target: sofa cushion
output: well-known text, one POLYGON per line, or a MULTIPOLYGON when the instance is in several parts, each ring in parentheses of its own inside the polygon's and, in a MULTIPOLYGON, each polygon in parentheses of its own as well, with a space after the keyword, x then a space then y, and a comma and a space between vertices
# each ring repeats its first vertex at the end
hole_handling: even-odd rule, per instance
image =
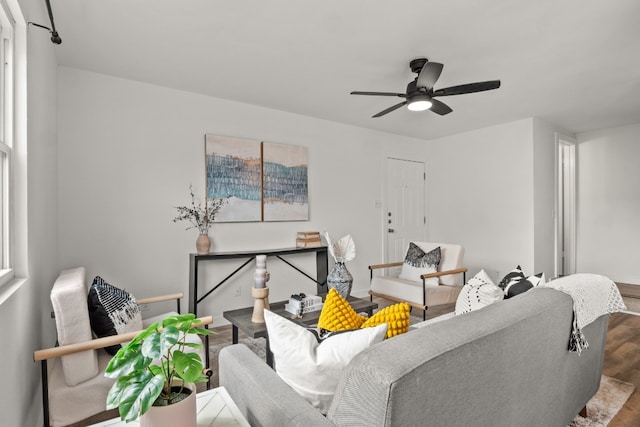
POLYGON ((386 338, 390 338, 397 335, 405 333, 409 330, 410 320, 410 306, 406 303, 398 303, 386 307, 376 313, 364 322, 361 327, 364 328, 373 327, 385 323, 387 324, 387 329, 386 338))
POLYGON ((506 274, 500 281, 498 284, 499 287, 504 290, 510 284, 526 278, 525 274, 524 274, 520 265, 518 265, 515 269, 506 274))
MULTIPOLYGON (((440 254, 441 252, 440 263, 438 269, 440 271, 447 271, 456 269, 462 267, 464 256, 464 247, 457 244, 415 241, 414 243, 425 252, 428 252, 440 246, 440 254)), ((439 284, 444 285, 463 287, 464 283, 462 274, 455 274, 451 275, 439 276, 439 284)))
MULTIPOLYGON (((92 329, 98 338, 115 335, 136 331, 142 329, 142 321, 140 309, 135 299, 131 294, 108 283, 99 276, 96 276, 89 291, 88 298, 88 307, 91 325, 92 329)), ((114 355, 122 346, 119 344, 105 348, 109 354, 114 355)))
POLYGON ((327 331, 339 331, 360 328, 366 319, 364 316, 359 315, 343 297, 338 293, 336 289, 331 288, 328 293, 323 306, 317 325, 319 329, 327 331))
MULTIPOLYGON (((92 340, 92 335, 87 305, 87 290, 85 280, 85 271, 82 267, 62 271, 53 286, 50 296, 55 318, 58 342, 60 346, 92 340)), ((98 374, 98 360, 95 350, 89 350, 84 352, 67 355, 60 358, 66 384, 72 386, 92 378, 98 374)))
MULTIPOLYGON (((426 274, 438 272, 438 268, 441 258, 441 250, 439 246, 430 251, 426 252, 413 242, 410 242, 401 270, 399 277, 401 279, 415 281, 422 283, 421 275, 426 274)), ((430 278, 425 280, 431 284, 438 284, 438 278, 430 278)))
POLYGON ((321 336, 325 336, 329 332, 349 330, 376 326, 383 323, 387 323, 388 327, 387 332, 387 338, 389 338, 408 331, 410 320, 410 306, 406 303, 400 303, 389 306, 377 312, 376 314, 369 318, 356 313, 347 300, 343 297, 334 289, 330 289, 324 303, 323 308, 318 323, 318 327, 321 336))
POLYGON ((504 292, 495 284, 484 270, 481 270, 463 287, 456 302, 455 313, 457 315, 470 312, 494 303, 504 299, 504 292))
POLYGON ((374 344, 382 341, 386 335, 387 325, 383 324, 373 327, 333 334, 319 343, 315 335, 305 328, 266 309, 264 315, 269 338, 270 347, 273 354, 276 372, 283 380, 313 406, 323 413, 327 412, 330 406, 343 370, 355 355, 374 344))
POLYGON ((537 286, 546 282, 545 278, 544 273, 538 273, 540 274, 533 275, 526 278, 522 278, 519 280, 514 280, 509 283, 504 290, 505 298, 510 298, 525 292, 537 286))
POLYGON ((386 276, 374 276, 371 281, 370 287, 371 291, 394 297, 403 301, 407 301, 422 304, 424 294, 432 306, 449 303, 455 300, 462 288, 461 286, 452 286, 433 284, 426 284, 423 289, 422 283, 386 276))
POLYGON ((48 381, 50 425, 56 427, 79 423, 89 417, 106 410, 106 397, 108 392, 115 380, 101 375, 112 357, 105 352, 93 352, 97 357, 98 373, 85 381, 71 386, 65 380, 66 372, 64 372, 60 358, 50 360, 50 365, 48 381))

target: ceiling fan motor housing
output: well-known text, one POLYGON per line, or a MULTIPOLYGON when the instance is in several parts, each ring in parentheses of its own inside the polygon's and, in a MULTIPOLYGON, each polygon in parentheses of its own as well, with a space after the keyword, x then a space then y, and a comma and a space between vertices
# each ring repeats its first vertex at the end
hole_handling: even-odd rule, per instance
POLYGON ((415 58, 417 59, 413 59, 410 63, 410 68, 413 73, 415 73, 419 74, 422 69, 427 62, 428 62, 428 58, 415 58))
POLYGON ((424 94, 428 93, 425 87, 419 88, 417 86, 417 82, 418 81, 414 80, 409 83, 408 84, 406 90, 406 95, 408 96, 414 94, 420 94, 420 93, 424 94))

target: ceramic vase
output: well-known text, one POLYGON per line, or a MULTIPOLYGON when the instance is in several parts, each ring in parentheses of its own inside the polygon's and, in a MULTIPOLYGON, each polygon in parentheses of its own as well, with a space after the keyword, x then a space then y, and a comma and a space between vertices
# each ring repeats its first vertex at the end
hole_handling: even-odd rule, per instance
POLYGON ((196 392, 195 384, 187 384, 184 386, 191 391, 189 396, 179 402, 164 406, 151 406, 148 411, 140 417, 139 421, 141 427, 174 427, 178 426, 185 427, 197 427, 196 392))
POLYGON ((353 282, 353 278, 343 262, 336 262, 333 268, 328 275, 327 278, 328 287, 336 289, 340 295, 346 299, 350 294, 352 287, 353 282))
POLYGON ((209 253, 211 245, 211 241, 209 235, 207 234, 200 234, 197 239, 196 241, 196 245, 197 253, 201 255, 209 253))

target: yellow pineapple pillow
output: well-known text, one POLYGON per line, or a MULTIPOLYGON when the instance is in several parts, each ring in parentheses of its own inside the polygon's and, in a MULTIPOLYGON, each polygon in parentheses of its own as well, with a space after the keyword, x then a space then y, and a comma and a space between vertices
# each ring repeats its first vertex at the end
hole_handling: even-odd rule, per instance
POLYGON ((320 316, 318 323, 318 328, 326 330, 331 332, 344 330, 359 329, 366 319, 365 317, 358 315, 350 305, 336 290, 332 288, 327 295, 320 316))
POLYGON ((401 303, 389 306, 381 310, 363 323, 361 327, 363 328, 372 327, 385 323, 388 325, 386 336, 387 339, 400 334, 405 333, 409 330, 410 318, 410 306, 406 303, 401 303))
POLYGON ((318 323, 318 328, 331 332, 378 326, 384 323, 388 325, 386 336, 388 338, 407 332, 409 328, 410 320, 409 304, 405 303, 401 303, 386 307, 368 319, 356 313, 350 305, 333 287, 329 292, 325 300, 318 323))

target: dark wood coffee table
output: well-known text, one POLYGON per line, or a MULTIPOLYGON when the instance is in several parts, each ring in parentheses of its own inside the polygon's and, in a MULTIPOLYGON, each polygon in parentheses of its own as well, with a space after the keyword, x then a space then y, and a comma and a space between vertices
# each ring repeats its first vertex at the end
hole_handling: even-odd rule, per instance
MULTIPOLYGON (((254 338, 265 337, 267 346, 266 349, 266 360, 269 366, 273 366, 272 355, 269 348, 269 344, 266 326, 264 323, 255 323, 251 321, 253 311, 253 307, 247 307, 223 312, 223 317, 232 323, 232 341, 234 344, 238 343, 238 330, 242 331, 249 337, 254 338)), ((294 322, 307 326, 316 325, 320 316, 321 310, 304 314, 301 318, 296 318, 290 313, 285 310, 285 305, 289 300, 272 303, 270 303, 270 310, 294 322)), ((350 296, 347 300, 357 313, 366 312, 370 317, 374 309, 378 308, 378 304, 367 299, 350 296)))

